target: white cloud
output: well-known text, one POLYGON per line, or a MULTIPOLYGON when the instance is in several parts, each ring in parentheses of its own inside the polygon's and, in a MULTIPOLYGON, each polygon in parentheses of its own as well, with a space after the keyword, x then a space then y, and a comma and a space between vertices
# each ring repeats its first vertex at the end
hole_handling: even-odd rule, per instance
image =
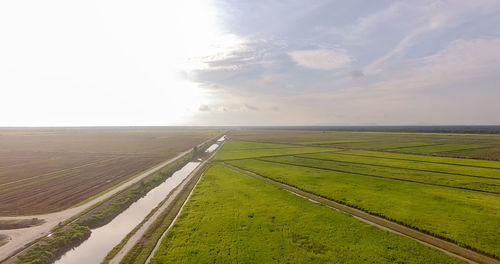
POLYGON ((339 68, 345 66, 353 60, 350 56, 343 51, 336 50, 330 49, 318 49, 314 50, 299 50, 293 51, 288 53, 297 64, 301 66, 314 69, 325 70, 330 70, 339 68))

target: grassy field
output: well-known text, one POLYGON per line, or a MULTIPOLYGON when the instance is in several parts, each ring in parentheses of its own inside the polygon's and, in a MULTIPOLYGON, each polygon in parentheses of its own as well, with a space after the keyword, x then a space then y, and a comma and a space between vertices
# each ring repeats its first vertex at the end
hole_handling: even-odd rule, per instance
POLYGON ((205 174, 177 221, 162 242, 150 263, 212 263, 216 262, 253 263, 388 263, 460 263, 458 259, 404 237, 373 227, 354 218, 321 205, 316 204, 246 175, 233 171, 221 164, 215 164, 205 174))
POLYGON ((381 150, 394 152, 409 153, 429 154, 454 157, 466 157, 482 159, 500 160, 500 134, 471 134, 437 133, 412 133, 390 132, 360 132, 326 131, 274 130, 236 130, 231 132, 231 137, 236 140, 265 142, 286 144, 287 143, 333 147, 369 150, 381 150))
MULTIPOLYGON (((463 246, 472 248, 499 257, 500 253, 500 196, 479 192, 484 191, 498 192, 499 183, 497 166, 500 162, 482 161, 471 160, 463 161, 461 165, 451 165, 451 162, 464 159, 432 157, 425 157, 425 161, 408 160, 404 158, 420 157, 424 156, 380 152, 383 156, 392 155, 384 158, 377 157, 377 152, 370 151, 371 155, 365 155, 368 151, 345 151, 326 153, 287 155, 278 151, 284 148, 279 148, 273 157, 254 157, 258 155, 251 149, 246 150, 254 153, 253 158, 225 161, 230 164, 299 188, 343 203, 455 242, 463 246), (456 187, 472 189, 476 191, 457 189, 456 187), (454 173, 463 173, 471 176, 458 175, 454 173), (480 178, 484 176, 490 176, 493 178, 480 178)), ((225 148, 219 154, 224 156, 225 148)), ((233 142, 226 143, 229 147, 233 142)))
POLYGON ((75 224, 73 224, 52 233, 51 237, 45 237, 38 241, 36 245, 31 248, 25 253, 19 256, 15 263, 18 264, 34 263, 35 264, 52 263, 66 251, 80 244, 90 236, 91 232, 88 227, 75 224))
MULTIPOLYGON (((215 160, 225 160, 244 159, 256 157, 260 157, 281 155, 285 155, 304 154, 308 153, 329 152, 336 151, 333 149, 329 149, 313 147, 290 147, 288 148, 259 148, 251 149, 253 148, 230 150, 221 152, 216 156, 215 160)), ((230 148, 234 148, 232 144, 228 144, 230 148)))
POLYGON ((262 160, 284 164, 297 165, 305 167, 320 168, 327 170, 339 172, 344 172, 361 176, 402 180, 432 185, 447 186, 453 188, 465 189, 489 192, 500 194, 500 179, 494 179, 473 177, 453 174, 446 174, 401 167, 396 167, 388 165, 371 165, 369 160, 351 161, 347 161, 340 159, 335 159, 336 156, 322 153, 322 155, 317 155, 291 156, 287 156, 260 158, 262 160))
POLYGON ((0 216, 38 214, 56 211, 73 206, 139 173, 144 170, 221 133, 221 131, 215 130, 169 128, 91 128, 41 129, 0 129, 0 201, 0 216))

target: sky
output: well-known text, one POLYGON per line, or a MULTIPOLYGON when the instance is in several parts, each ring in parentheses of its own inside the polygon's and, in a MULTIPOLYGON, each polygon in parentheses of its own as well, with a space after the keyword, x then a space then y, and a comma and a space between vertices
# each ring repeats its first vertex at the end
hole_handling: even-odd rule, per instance
POLYGON ((0 4, 0 126, 89 126, 237 125, 473 125, 500 124, 500 0, 401 1, 380 1, 286 0, 281 1, 193 0, 180 1, 76 0, 2 0, 0 4))

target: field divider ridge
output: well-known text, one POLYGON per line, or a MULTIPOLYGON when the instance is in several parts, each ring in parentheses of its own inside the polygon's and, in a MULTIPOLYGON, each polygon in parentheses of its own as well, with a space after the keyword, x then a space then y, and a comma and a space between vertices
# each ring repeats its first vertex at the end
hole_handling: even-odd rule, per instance
POLYGON ((379 150, 389 151, 402 149, 409 148, 423 147, 434 146, 443 145, 446 143, 435 143, 431 144, 416 145, 412 146, 404 146, 392 148, 382 148, 379 150))
MULTIPOLYGON (((369 155, 347 153, 343 152, 349 150, 355 151, 359 151, 363 149, 351 149, 345 148, 344 151, 339 151, 338 155, 339 154, 344 155, 355 156, 375 158, 387 159, 396 160, 411 161, 424 163, 441 164, 459 166, 490 169, 500 170, 500 168, 476 165, 460 164, 445 162, 428 161, 411 159, 407 159, 391 157, 385 157, 369 155)), ((398 152, 380 151, 366 150, 362 151, 380 152, 385 153, 389 153, 401 155, 415 155, 427 157, 432 157, 449 158, 469 160, 486 161, 490 161, 494 162, 494 160, 488 160, 468 158, 462 158, 442 156, 428 155, 412 153, 411 154, 398 152)), ((469 175, 464 175, 467 176, 469 175)))
POLYGON ((223 165, 233 170, 250 176, 263 181, 307 199, 311 201, 315 201, 321 204, 343 212, 353 216, 364 222, 371 224, 380 228, 394 232, 405 236, 424 244, 438 249, 446 253, 460 258, 470 263, 498 264, 500 261, 490 256, 478 252, 468 248, 462 247, 452 242, 415 229, 380 216, 375 215, 339 202, 309 192, 283 182, 278 181, 251 171, 246 170, 233 165, 222 162, 223 165))
MULTIPOLYGON (((303 154, 294 154, 292 155, 288 155, 290 156, 307 159, 317 160, 324 161, 329 161, 346 163, 371 166, 387 168, 402 169, 415 171, 426 172, 443 174, 450 175, 465 177, 481 178, 485 179, 498 180, 500 181, 500 178, 496 178, 492 177, 465 174, 446 172, 430 170, 419 169, 403 167, 384 165, 359 162, 349 161, 344 161, 332 159, 318 158, 313 157, 301 156, 303 154)), ((344 155, 348 155, 346 154, 341 154, 344 155)))
MULTIPOLYGON (((255 157, 247 157, 230 159, 216 160, 219 161, 231 161, 244 160, 258 158, 278 157, 281 157, 295 155, 309 154, 324 153, 332 153, 337 152, 342 150, 330 150, 330 151, 312 152, 303 153, 289 154, 288 154, 268 155, 255 157)), ((284 148, 287 149, 289 148, 284 148)))
POLYGON ((417 181, 406 179, 401 179, 381 176, 362 173, 339 170, 335 169, 325 168, 314 166, 304 165, 284 162, 278 161, 274 161, 258 158, 253 158, 263 162, 274 163, 278 164, 295 166, 316 169, 344 173, 362 176, 376 178, 399 181, 407 182, 411 183, 427 185, 439 187, 449 188, 476 192, 493 195, 500 195, 500 193, 480 190, 467 188, 465 187, 453 186, 438 184, 429 183, 417 181))

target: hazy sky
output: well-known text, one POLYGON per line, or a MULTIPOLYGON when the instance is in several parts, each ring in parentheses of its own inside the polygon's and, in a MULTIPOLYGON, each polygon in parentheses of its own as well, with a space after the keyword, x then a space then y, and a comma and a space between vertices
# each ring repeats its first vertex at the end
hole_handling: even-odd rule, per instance
POLYGON ((403 1, 331 1, 313 0, 291 1, 149 1, 1 0, 0 5, 0 126, 143 125, 315 125, 500 124, 500 0, 403 1))

